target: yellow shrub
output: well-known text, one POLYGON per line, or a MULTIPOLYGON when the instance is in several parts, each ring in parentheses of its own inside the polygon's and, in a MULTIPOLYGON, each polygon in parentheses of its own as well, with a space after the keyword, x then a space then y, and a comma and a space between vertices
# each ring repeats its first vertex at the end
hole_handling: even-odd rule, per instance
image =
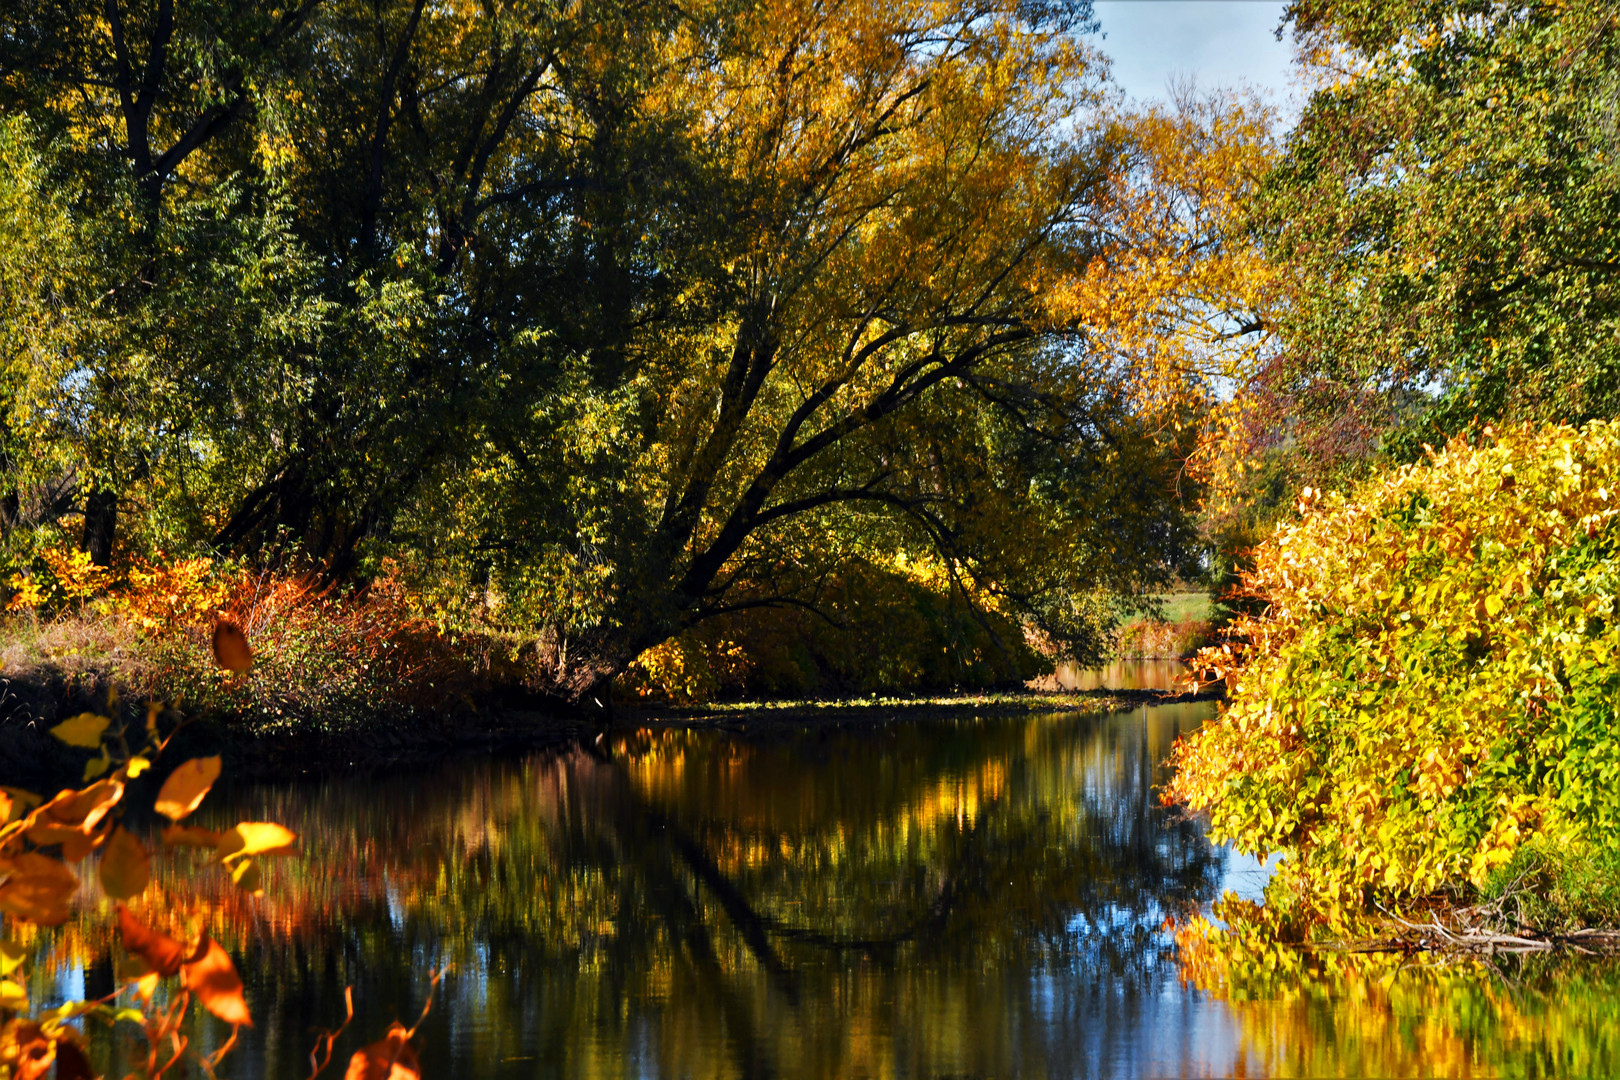
POLYGON ((1233 627, 1234 640, 1200 658, 1229 681, 1230 700, 1220 716, 1178 746, 1166 798, 1209 812, 1214 836, 1255 852, 1290 850, 1278 887, 1328 907, 1359 904, 1370 892, 1415 896, 1457 883, 1481 884, 1524 843, 1620 845, 1620 621, 1615 610, 1620 568, 1620 424, 1594 423, 1579 431, 1564 427, 1513 430, 1476 448, 1457 441, 1426 463, 1379 475, 1347 496, 1305 493, 1299 521, 1283 526, 1259 548, 1246 588, 1268 607, 1233 627))

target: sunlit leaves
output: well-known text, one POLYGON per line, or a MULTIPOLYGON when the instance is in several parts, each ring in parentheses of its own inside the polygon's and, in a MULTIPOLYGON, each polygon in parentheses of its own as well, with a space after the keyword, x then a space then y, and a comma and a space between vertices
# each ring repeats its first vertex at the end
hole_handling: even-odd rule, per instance
POLYGON ((100 747, 103 734, 111 722, 108 717, 86 712, 73 717, 51 728, 51 734, 58 739, 70 745, 83 748, 96 749, 100 747))
POLYGON ((191 759, 175 769, 165 781, 154 805, 157 812, 177 823, 196 809, 220 775, 222 764, 219 756, 191 759))
POLYGON ((121 826, 114 829, 101 854, 98 871, 104 891, 116 900, 128 900, 144 891, 150 880, 150 858, 142 843, 121 826))
POLYGON ((1479 886, 1526 843, 1612 847, 1620 835, 1620 807, 1609 794, 1612 776, 1620 775, 1620 747, 1610 722, 1619 686, 1615 596, 1620 593, 1620 430, 1598 422, 1578 431, 1562 427, 1513 429, 1473 447, 1458 440, 1422 466, 1390 470, 1345 495, 1303 492, 1300 520, 1284 524, 1260 550, 1246 588, 1267 605, 1263 615, 1239 621, 1237 641, 1200 659, 1229 682, 1231 698, 1221 718, 1179 746, 1170 794, 1210 813, 1214 834, 1254 851, 1292 850, 1278 876, 1279 887, 1325 910, 1356 907, 1365 889, 1405 896, 1466 883, 1479 886))
POLYGON ((192 992, 209 1012, 227 1023, 251 1027, 252 1023, 243 993, 243 985, 229 956, 217 942, 205 937, 193 957, 180 966, 181 982, 184 988, 192 992))
POLYGON ((297 835, 279 824, 262 822, 241 822, 221 835, 218 846, 220 857, 225 860, 254 855, 276 855, 290 853, 297 840, 297 835))

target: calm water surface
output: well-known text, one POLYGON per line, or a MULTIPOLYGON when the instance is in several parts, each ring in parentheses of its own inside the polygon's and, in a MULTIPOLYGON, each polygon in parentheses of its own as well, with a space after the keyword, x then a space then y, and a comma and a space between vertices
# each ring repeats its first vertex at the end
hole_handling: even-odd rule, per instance
MULTIPOLYGON (((200 896, 244 972, 257 1027, 226 1063, 226 1077, 306 1077, 314 1032, 342 1020, 344 986, 353 985, 357 1016, 338 1058, 420 1011, 432 969, 450 967, 419 1036, 426 1077, 1023 1077, 1291 1075, 1613 1075, 1617 976, 1610 965, 1421 964, 1278 953, 1227 964, 1182 955, 1174 931, 1228 888, 1258 896, 1264 873, 1158 808, 1153 791, 1172 741, 1210 715, 1207 703, 1113 714, 925 722, 762 735, 656 730, 617 735, 595 749, 512 760, 460 761, 407 775, 218 792, 198 816, 217 827, 243 818, 286 822, 303 836, 307 855, 272 866, 262 901, 224 891, 200 896)), ((42 950, 33 993, 46 1000, 107 992, 115 976, 109 941, 71 927, 42 950)), ((187 886, 171 872, 160 875, 173 897, 187 886)), ((198 1034, 205 1044, 221 1037, 210 1019, 198 1034)))
POLYGON ((1113 661, 1101 668, 1083 668, 1071 663, 1059 663, 1055 673, 1035 682, 1036 688, 1049 690, 1081 691, 1103 689, 1135 690, 1140 689, 1185 691, 1190 672, 1186 663, 1173 659, 1127 659, 1113 661))

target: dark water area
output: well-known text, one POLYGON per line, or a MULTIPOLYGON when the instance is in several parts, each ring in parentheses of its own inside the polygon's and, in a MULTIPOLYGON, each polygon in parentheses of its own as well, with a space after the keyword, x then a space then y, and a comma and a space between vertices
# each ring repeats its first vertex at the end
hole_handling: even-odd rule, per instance
MULTIPOLYGON (((420 1014, 432 970, 449 968, 417 1037, 425 1077, 1031 1077, 1343 1075, 1613 1075, 1618 973, 1607 963, 1516 965, 1370 959, 1187 953, 1176 932, 1227 889, 1257 897, 1265 874, 1252 860, 1209 845, 1198 826, 1158 807, 1154 789, 1173 739, 1197 726, 1214 707, 1204 702, 1119 713, 938 721, 749 736, 722 731, 645 730, 614 735, 591 749, 508 760, 465 760, 407 774, 216 792, 198 818, 216 827, 244 819, 281 821, 301 833, 305 855, 271 863, 260 900, 159 868, 167 902, 196 910, 238 961, 256 1024, 221 1068, 222 1077, 306 1077, 315 1034, 342 1021, 344 987, 352 986, 357 1017, 339 1042, 335 1075, 359 1045, 420 1014)), ((88 919, 41 943, 31 993, 44 1002, 106 992, 115 978, 112 941, 88 919)), ((209 1018, 198 1025, 199 1046, 218 1045, 226 1031, 209 1018)))

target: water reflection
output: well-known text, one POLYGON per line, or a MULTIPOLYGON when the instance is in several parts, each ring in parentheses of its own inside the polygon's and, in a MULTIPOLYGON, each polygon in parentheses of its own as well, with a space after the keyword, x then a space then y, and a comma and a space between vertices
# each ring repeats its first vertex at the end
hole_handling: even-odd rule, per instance
POLYGON ((1050 691, 1131 690, 1186 690, 1190 672, 1186 662, 1175 659, 1132 659, 1113 661, 1099 668, 1082 668, 1070 662, 1059 663, 1054 674, 1034 681, 1030 684, 1033 689, 1050 691))
MULTIPOLYGON (((200 893, 171 869, 158 871, 169 902, 199 906, 242 966, 258 1026, 230 1061, 231 1077, 306 1077, 313 1032, 341 1019, 343 986, 354 984, 358 1018, 339 1046, 340 1060, 395 1019, 414 1019, 435 966, 453 965, 421 1034, 427 1077, 691 1076, 695 1077, 1042 1076, 1358 1075, 1360 1063, 1408 1064, 1448 1021, 1443 1001, 1471 1002, 1471 1032, 1487 1031, 1502 1013, 1484 969, 1448 976, 1451 998, 1422 998, 1426 1027, 1389 1025, 1391 991, 1420 976, 1388 967, 1309 969, 1309 962, 1180 948, 1171 930, 1253 870, 1158 808, 1153 789, 1172 740, 1211 713, 1202 702, 1116 714, 898 723, 882 730, 805 730, 751 738, 720 731, 647 730, 623 734, 588 750, 513 761, 469 761, 403 776, 221 792, 200 817, 214 826, 243 818, 285 821, 304 835, 307 856, 272 867, 262 901, 225 890, 200 893)), ((113 950, 102 932, 68 927, 45 947, 33 992, 44 1001, 111 989, 113 950)), ((1561 1032, 1580 1032, 1613 1012, 1563 1015, 1561 1032)), ((1458 1058, 1476 1072, 1497 1059, 1484 1052, 1458 1058)), ((1594 967, 1595 987, 1620 985, 1594 967)))

